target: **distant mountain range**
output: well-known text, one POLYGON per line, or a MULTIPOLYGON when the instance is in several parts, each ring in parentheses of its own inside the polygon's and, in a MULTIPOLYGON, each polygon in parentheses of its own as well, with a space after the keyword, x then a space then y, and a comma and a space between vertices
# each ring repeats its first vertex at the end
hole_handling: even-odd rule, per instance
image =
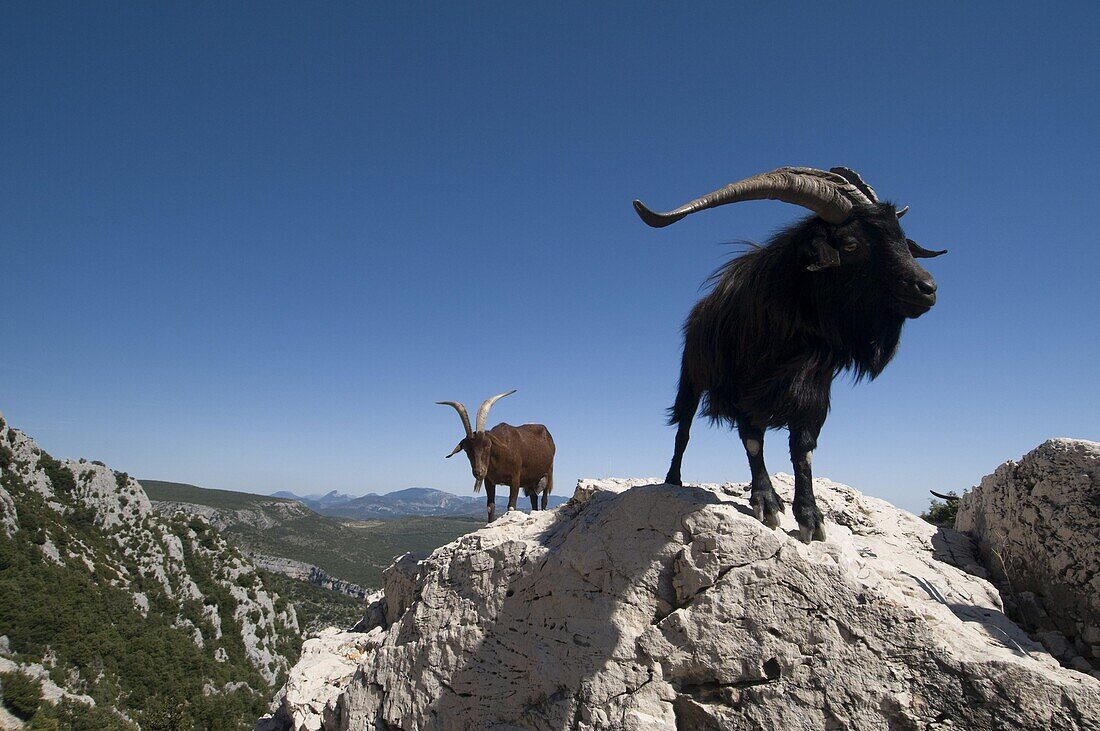
MULTIPOLYGON (((318 513, 324 515, 362 520, 375 519, 389 519, 407 516, 456 516, 483 515, 485 511, 485 495, 464 496, 426 487, 413 487, 379 495, 374 493, 361 496, 352 496, 333 491, 326 494, 299 495, 284 491, 273 493, 272 497, 299 501, 318 513)), ((508 497, 507 488, 498 488, 496 503, 498 515, 506 508, 508 497)), ((553 508, 566 503, 568 498, 551 494, 547 506, 553 508)), ((518 504, 519 509, 530 510, 530 500, 521 494, 518 504)))

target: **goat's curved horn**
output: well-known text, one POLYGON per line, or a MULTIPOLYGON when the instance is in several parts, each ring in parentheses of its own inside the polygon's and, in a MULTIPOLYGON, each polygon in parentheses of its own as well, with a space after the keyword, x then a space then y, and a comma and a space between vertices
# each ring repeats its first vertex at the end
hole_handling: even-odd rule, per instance
POLYGON ((909 206, 907 205, 902 208, 896 211, 896 218, 901 219, 909 210, 909 206))
POLYGON ((479 408, 476 417, 476 423, 477 431, 484 431, 487 421, 489 412, 492 406, 500 399, 511 394, 516 392, 516 388, 512 390, 495 395, 485 400, 479 408))
POLYGON ((778 200, 807 208, 829 223, 838 224, 846 220, 855 204, 870 205, 872 201, 840 174, 811 168, 787 167, 747 178, 689 202, 667 213, 656 213, 636 199, 633 207, 645 223, 653 227, 662 227, 672 224, 690 214, 710 208, 739 201, 769 199, 778 200))
POLYGON ((473 433, 471 427, 469 418, 466 410, 463 404, 453 401, 443 401, 441 402, 435 402, 439 405, 447 405, 453 407, 458 413, 463 423, 463 424, 467 438, 473 433))
POLYGON ((863 180, 857 172, 847 167, 839 166, 830 168, 830 172, 840 175, 849 183, 856 187, 861 192, 873 203, 878 203, 879 200, 873 188, 863 180))

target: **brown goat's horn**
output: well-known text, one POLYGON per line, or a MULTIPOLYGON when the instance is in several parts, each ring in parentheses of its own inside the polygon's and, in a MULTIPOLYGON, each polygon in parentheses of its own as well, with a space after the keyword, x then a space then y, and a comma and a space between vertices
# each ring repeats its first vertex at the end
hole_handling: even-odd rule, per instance
POLYGON ((635 199, 634 207, 644 222, 653 227, 667 226, 692 213, 730 203, 748 200, 774 199, 808 208, 829 223, 838 224, 846 220, 854 204, 870 205, 872 201, 854 185, 837 173, 802 167, 787 167, 747 178, 689 202, 668 213, 655 213, 635 199))
POLYGON ((458 413, 463 423, 463 424, 467 438, 472 435, 472 431, 469 418, 466 410, 463 404, 453 401, 443 401, 441 402, 435 402, 439 405, 447 405, 453 407, 458 413))
POLYGON ((504 397, 516 392, 516 388, 512 390, 498 394, 487 399, 481 404, 477 413, 476 422, 477 431, 484 431, 487 422, 489 411, 496 401, 504 397))

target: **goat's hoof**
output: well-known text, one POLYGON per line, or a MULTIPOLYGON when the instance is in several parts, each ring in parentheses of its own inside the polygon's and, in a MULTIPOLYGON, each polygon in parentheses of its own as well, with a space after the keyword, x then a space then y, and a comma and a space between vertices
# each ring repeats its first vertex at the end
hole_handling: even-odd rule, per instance
POLYGON ((778 512, 769 512, 765 511, 764 507, 758 503, 753 506, 754 515, 757 520, 773 530, 778 528, 780 524, 778 516, 778 512))
POLYGON ((799 537, 802 542, 808 544, 814 541, 826 542, 826 536, 822 522, 818 521, 815 525, 799 525, 799 537))
POLYGON ((756 519, 773 530, 779 528, 779 514, 783 509, 783 502, 774 491, 759 493, 750 497, 750 504, 756 519))

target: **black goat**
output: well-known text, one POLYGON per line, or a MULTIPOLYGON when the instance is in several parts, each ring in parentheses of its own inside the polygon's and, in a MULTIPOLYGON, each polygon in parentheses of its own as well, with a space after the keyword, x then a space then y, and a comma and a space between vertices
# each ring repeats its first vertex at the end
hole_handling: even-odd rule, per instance
POLYGON ((635 209, 648 226, 663 227, 699 210, 743 200, 774 199, 807 207, 815 213, 775 235, 769 242, 730 261, 711 277, 712 290, 695 305, 684 326, 684 345, 678 393, 670 414, 670 424, 678 424, 674 454, 665 482, 678 485, 691 424, 702 399, 702 412, 714 422, 736 426, 747 453, 752 477, 750 502, 758 519, 775 529, 783 504, 773 488, 763 460, 763 436, 766 429, 787 427, 795 480, 794 512, 803 541, 825 540, 823 522, 812 491, 812 454, 829 409, 832 379, 842 371, 851 370, 857 378, 875 378, 895 355, 904 319, 918 317, 935 305, 937 288, 932 276, 914 260, 946 253, 926 250, 904 236, 898 220, 907 211, 878 200, 873 190, 852 170, 836 167, 829 172, 808 168, 784 168, 737 182, 662 215, 634 200, 635 209))
POLYGON ((530 499, 533 512, 539 509, 539 493, 541 489, 541 509, 547 509, 548 497, 553 488, 553 462, 556 448, 552 437, 546 427, 540 424, 526 424, 516 427, 503 423, 485 431, 489 410, 496 401, 515 392, 515 389, 487 398, 479 408, 476 418, 476 430, 472 429, 464 404, 452 401, 436 402, 454 408, 461 418, 466 435, 446 458, 465 450, 470 462, 475 481, 474 492, 479 492, 483 482, 486 489, 488 522, 494 521, 496 485, 510 485, 508 511, 516 508, 519 490, 523 489, 530 499))

